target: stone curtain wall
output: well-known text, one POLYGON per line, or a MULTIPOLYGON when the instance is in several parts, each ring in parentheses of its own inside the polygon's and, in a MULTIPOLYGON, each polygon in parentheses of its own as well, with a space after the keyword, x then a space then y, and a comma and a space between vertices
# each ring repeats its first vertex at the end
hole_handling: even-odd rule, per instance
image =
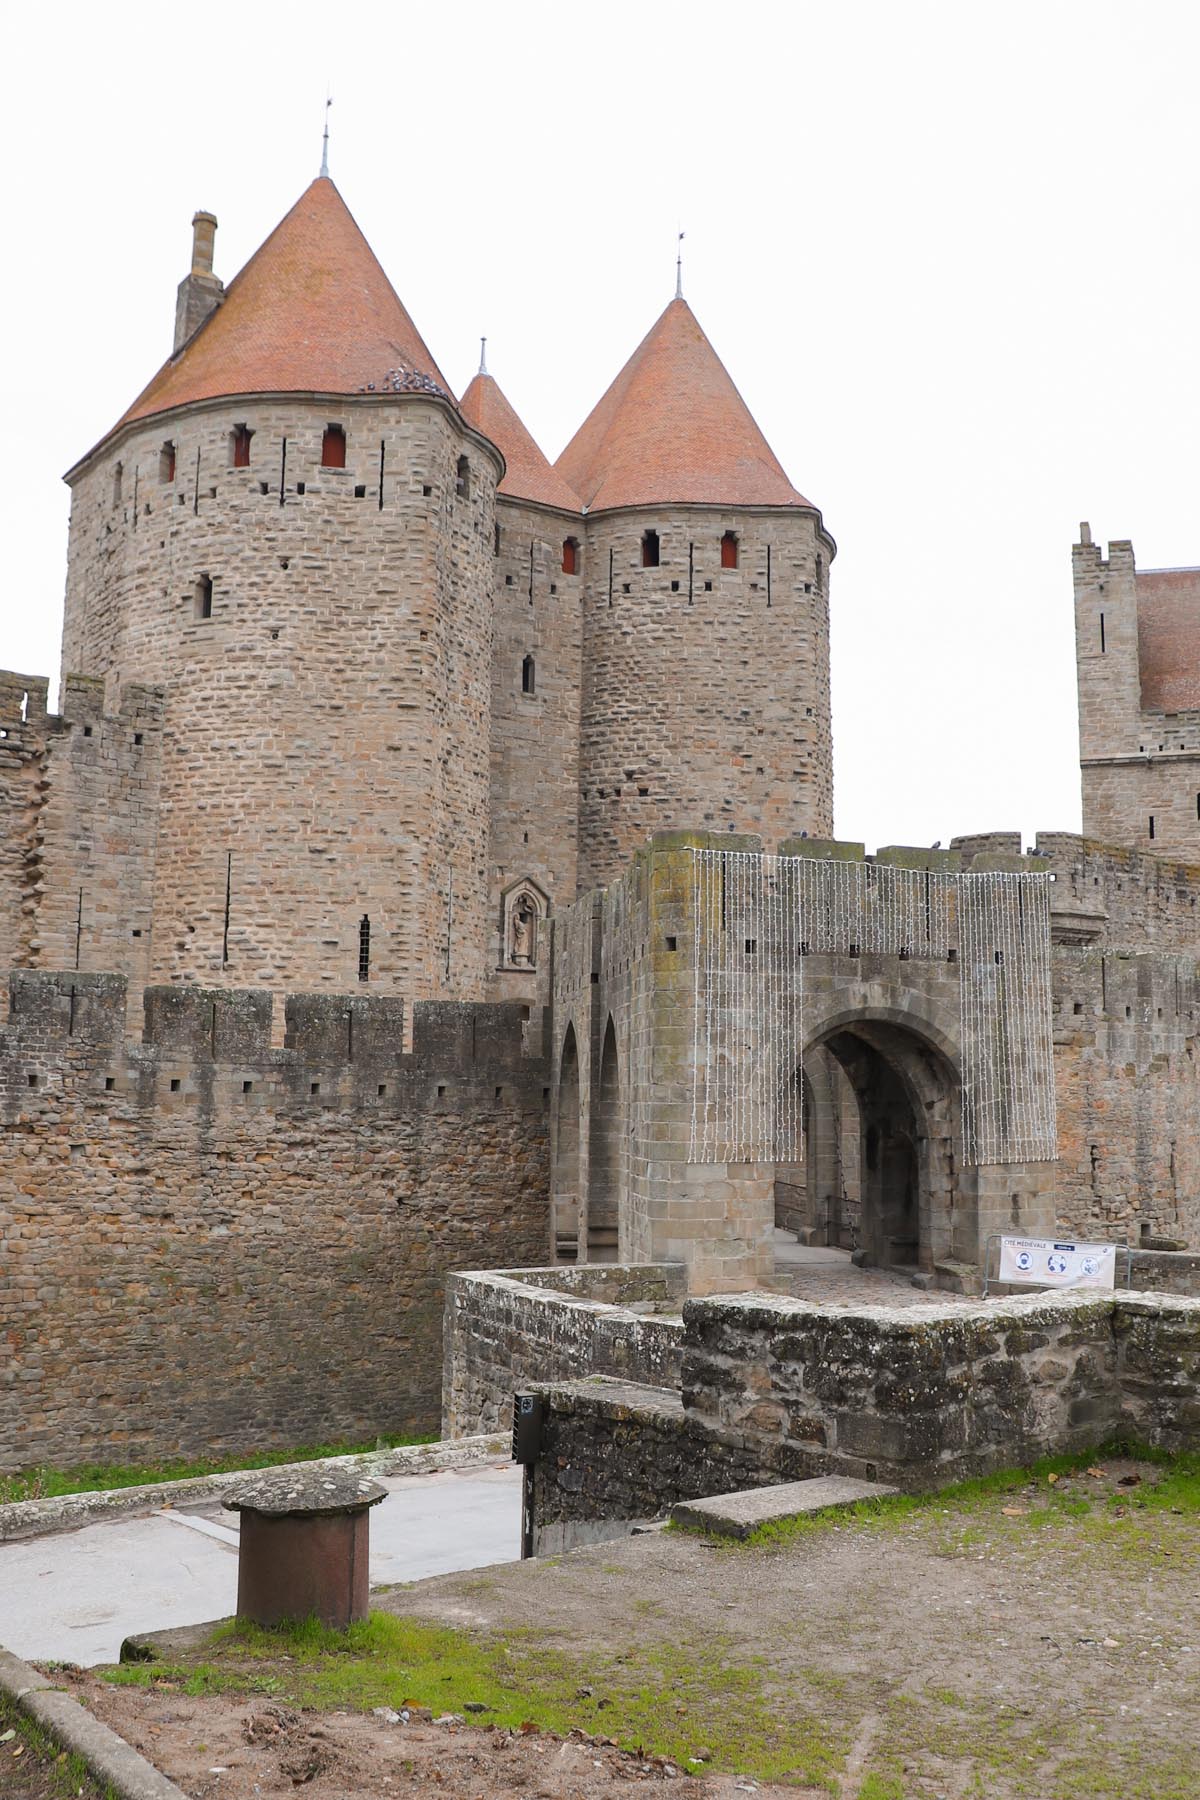
POLYGON ((130 681, 162 687, 165 697, 149 979, 349 990, 358 983, 360 919, 371 924, 369 991, 480 1000, 494 940, 486 925, 496 456, 446 402, 397 394, 324 400, 217 401, 129 427, 74 474, 63 669, 103 681, 109 709, 130 681), (321 467, 322 431, 332 421, 346 428, 346 468, 321 467), (243 421, 252 432, 249 467, 230 467, 230 430, 243 421), (198 617, 197 582, 212 579, 211 618, 198 617), (175 443, 173 479, 159 479, 164 441, 175 443), (465 454, 471 472, 460 493, 457 460, 465 454))
POLYGON ((125 983, 109 976, 14 976, 9 1023, 0 1033, 0 1296, 6 1354, 0 1370, 0 1467, 222 1453, 438 1428, 443 1287, 447 1270, 541 1260, 548 1236, 547 1073, 540 1055, 527 1053, 520 1006, 416 1005, 412 1054, 404 1054, 402 1003, 299 995, 286 1002, 286 1047, 272 1050, 272 996, 174 987, 148 992, 145 1042, 125 1042, 125 983))
POLYGON ((104 712, 102 682, 71 676, 64 682, 60 714, 46 712, 47 682, 0 671, 0 853, 0 968, 35 964, 123 974, 129 978, 131 1004, 140 1010, 141 987, 147 977, 153 937, 151 913, 162 745, 162 695, 158 690, 131 684, 122 690, 113 713, 104 712))
POLYGON ((608 1266, 450 1275, 446 1289, 441 1435, 449 1439, 505 1428, 511 1423, 513 1391, 525 1383, 569 1380, 596 1373, 656 1386, 678 1387, 683 1330, 680 1314, 685 1273, 680 1265, 608 1266), (652 1316, 640 1308, 658 1307, 674 1316, 652 1316))

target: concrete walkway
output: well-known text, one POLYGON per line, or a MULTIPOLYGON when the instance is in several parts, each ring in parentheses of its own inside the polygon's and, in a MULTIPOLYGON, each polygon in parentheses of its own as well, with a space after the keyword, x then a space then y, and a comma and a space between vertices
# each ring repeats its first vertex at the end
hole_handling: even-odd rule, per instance
MULTIPOLYGON (((129 1634, 201 1622, 231 1615, 236 1603, 238 1516, 217 1505, 114 1519, 78 1530, 0 1545, 0 1643, 22 1658, 70 1661, 84 1666, 116 1660, 122 1640, 129 1634)), ((371 1512, 371 1583, 390 1584, 490 1565, 520 1558, 521 1471, 507 1463, 387 1479, 388 1497, 371 1512)))

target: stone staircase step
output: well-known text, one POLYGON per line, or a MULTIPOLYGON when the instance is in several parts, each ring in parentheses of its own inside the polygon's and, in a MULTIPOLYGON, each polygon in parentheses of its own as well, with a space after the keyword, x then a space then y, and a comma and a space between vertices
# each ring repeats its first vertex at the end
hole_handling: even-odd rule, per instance
POLYGON ((744 1539, 761 1526, 803 1516, 846 1508, 861 1501, 880 1499, 900 1492, 894 1486, 841 1476, 824 1476, 678 1503, 671 1509, 671 1522, 693 1529, 700 1529, 709 1534, 744 1539))

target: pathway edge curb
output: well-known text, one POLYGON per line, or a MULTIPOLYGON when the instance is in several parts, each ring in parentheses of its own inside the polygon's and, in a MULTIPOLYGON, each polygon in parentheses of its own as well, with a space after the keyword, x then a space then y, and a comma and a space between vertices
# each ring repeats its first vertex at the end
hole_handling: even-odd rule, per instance
POLYGON ((369 1477, 416 1475, 488 1461, 511 1452, 511 1442, 505 1434, 485 1435, 279 1465, 260 1471, 235 1470, 171 1481, 0 1504, 0 1544, 59 1531, 73 1530, 97 1521, 184 1502, 195 1505, 220 1500, 228 1489, 255 1474, 320 1469, 349 1469, 369 1477))
POLYGON ((0 1693, 25 1714, 44 1727, 63 1749, 80 1757, 96 1780, 109 1785, 123 1800, 190 1800, 186 1794, 106 1725, 92 1715, 76 1698, 53 1684, 20 1659, 0 1647, 0 1693))

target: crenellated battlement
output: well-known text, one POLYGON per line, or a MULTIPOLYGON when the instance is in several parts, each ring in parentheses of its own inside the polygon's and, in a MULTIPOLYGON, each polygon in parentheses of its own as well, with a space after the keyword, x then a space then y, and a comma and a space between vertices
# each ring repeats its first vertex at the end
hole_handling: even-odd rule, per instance
POLYGON ((145 990, 143 1033, 133 1040, 126 1036, 127 983, 122 976, 15 970, 8 978, 9 1018, 0 1031, 0 1095, 7 1111, 52 1103, 64 1086, 135 1097, 140 1107, 170 1107, 201 1094, 208 1109, 253 1105, 381 1107, 401 1111, 438 1102, 461 1104, 465 1090, 484 1091, 497 1109, 542 1110, 545 1072, 541 1041, 541 1015, 520 1003, 417 1002, 411 1009, 411 1048, 406 1048, 407 1003, 397 998, 299 994, 284 997, 284 1046, 273 1045, 275 998, 269 991, 167 986, 145 990))

